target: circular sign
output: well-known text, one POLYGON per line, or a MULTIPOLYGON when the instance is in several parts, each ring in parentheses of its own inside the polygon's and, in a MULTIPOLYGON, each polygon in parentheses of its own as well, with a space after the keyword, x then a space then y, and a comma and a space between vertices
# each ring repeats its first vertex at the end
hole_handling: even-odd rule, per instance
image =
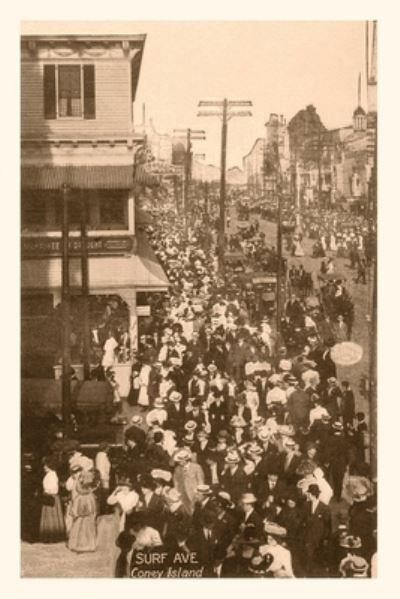
POLYGON ((331 357, 333 361, 336 365, 345 366, 351 366, 357 364, 361 359, 363 355, 363 350, 361 346, 353 342, 343 342, 335 345, 331 350, 331 357))

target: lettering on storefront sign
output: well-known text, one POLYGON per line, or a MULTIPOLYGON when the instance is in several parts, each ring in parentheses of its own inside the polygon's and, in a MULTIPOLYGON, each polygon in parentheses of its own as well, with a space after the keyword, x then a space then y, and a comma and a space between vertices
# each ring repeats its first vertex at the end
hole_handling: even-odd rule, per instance
POLYGON ((144 305, 146 306, 137 306, 136 308, 136 312, 137 316, 150 316, 151 312, 151 307, 148 305, 144 305))
MULTIPOLYGON (((119 254, 134 253, 135 249, 134 237, 123 236, 125 237, 108 237, 88 238, 87 243, 87 250, 90 255, 109 254, 119 254)), ((22 238, 21 254, 23 258, 32 258, 61 256, 62 250, 62 239, 38 238, 22 238)), ((81 239, 69 239, 69 251, 71 255, 81 255, 81 239)))

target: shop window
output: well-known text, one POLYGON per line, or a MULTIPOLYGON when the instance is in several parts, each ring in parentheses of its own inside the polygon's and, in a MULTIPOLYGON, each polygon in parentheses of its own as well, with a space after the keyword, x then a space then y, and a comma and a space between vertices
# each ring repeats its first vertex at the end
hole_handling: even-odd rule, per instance
POLYGON ((46 223, 46 203, 45 199, 41 193, 32 191, 33 192, 23 192, 21 199, 21 220, 22 228, 33 226, 44 226, 46 223))
MULTIPOLYGON (((69 223, 70 228, 76 228, 80 226, 81 214, 81 202, 80 198, 75 197, 70 197, 68 201, 68 205, 69 223)), ((62 224, 63 214, 63 202, 61 199, 57 199, 55 207, 56 207, 56 219, 55 217, 57 227, 61 228, 62 224)))
POLYGON ((22 318, 31 318, 46 317, 50 315, 53 309, 53 300, 52 295, 48 294, 40 294, 36 295, 23 295, 21 299, 21 314, 22 318))
POLYGON ((126 224, 125 207, 126 201, 123 192, 117 192, 108 191, 104 192, 99 192, 99 213, 101 226, 105 228, 119 226, 124 228, 126 224))

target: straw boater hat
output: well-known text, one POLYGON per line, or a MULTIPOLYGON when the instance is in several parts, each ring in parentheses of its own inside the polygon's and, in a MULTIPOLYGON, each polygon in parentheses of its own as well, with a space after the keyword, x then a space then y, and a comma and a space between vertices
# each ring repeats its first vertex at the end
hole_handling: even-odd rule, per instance
POLYGON ((164 407, 164 400, 160 397, 156 397, 154 401, 154 408, 159 409, 163 409, 164 407))
POLYGON ((351 561, 349 565, 354 577, 366 577, 367 573, 369 567, 367 562, 363 557, 359 556, 354 556, 351 561))
POLYGON ((257 502, 257 500, 254 494, 252 493, 243 493, 241 497, 241 502, 247 504, 253 504, 257 502))
POLYGON ((130 421, 132 425, 140 426, 143 422, 143 418, 142 417, 138 415, 134 415, 131 419, 131 421, 130 421))
POLYGON ((175 403, 179 403, 182 399, 182 394, 179 392, 175 390, 169 394, 169 395, 168 399, 173 402, 175 403))
POLYGON ((215 500, 218 504, 227 509, 233 509, 236 505, 232 502, 230 494, 224 491, 219 491, 221 492, 218 492, 216 497, 215 500))
POLYGON ((272 435, 271 429, 265 425, 258 429, 257 434, 258 439, 263 443, 271 439, 272 435))
POLYGON ((360 537, 351 535, 345 535, 340 541, 340 547, 346 548, 349 549, 357 549, 361 548, 362 545, 360 537))
POLYGON ((179 463, 185 463, 191 460, 192 459, 192 455, 188 448, 181 448, 176 451, 173 457, 174 461, 175 461, 179 463))
POLYGON ((193 420, 190 420, 185 423, 184 428, 187 432, 191 433, 195 431, 197 427, 197 423, 193 420))
POLYGON ((259 455, 263 453, 263 450, 257 443, 253 442, 252 444, 251 442, 247 448, 247 452, 252 455, 259 455))
POLYGON ((196 492, 201 495, 205 496, 209 496, 212 494, 212 490, 210 486, 210 485, 205 484, 201 484, 196 487, 196 492))
POLYGON ((240 457, 238 452, 236 451, 238 450, 231 450, 230 452, 229 450, 225 458, 225 463, 230 464, 236 464, 240 463, 240 457))
POLYGON ((293 425, 279 425, 278 428, 279 433, 284 437, 292 437, 295 435, 295 431, 293 425))
POLYGON ((339 421, 337 421, 332 424, 332 429, 339 432, 339 431, 343 431, 344 427, 342 423, 339 421))

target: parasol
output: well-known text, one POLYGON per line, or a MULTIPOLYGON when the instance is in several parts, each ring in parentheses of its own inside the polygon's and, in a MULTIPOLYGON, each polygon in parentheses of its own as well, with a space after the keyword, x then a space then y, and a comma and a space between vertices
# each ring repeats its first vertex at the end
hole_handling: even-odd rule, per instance
POLYGON ((336 365, 345 366, 352 366, 358 363, 361 359, 363 354, 363 350, 361 346, 353 342, 342 342, 333 346, 330 353, 331 354, 331 358, 336 365))

